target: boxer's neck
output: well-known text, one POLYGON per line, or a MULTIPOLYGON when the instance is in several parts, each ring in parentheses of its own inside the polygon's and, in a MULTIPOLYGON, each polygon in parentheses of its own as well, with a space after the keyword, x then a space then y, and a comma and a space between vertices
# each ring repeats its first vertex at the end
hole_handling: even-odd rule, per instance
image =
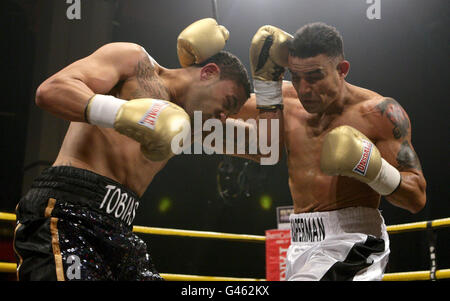
POLYGON ((162 68, 159 74, 161 80, 166 88, 169 92, 169 98, 168 100, 182 107, 184 103, 186 93, 190 86, 193 82, 193 70, 189 68, 170 69, 162 68))

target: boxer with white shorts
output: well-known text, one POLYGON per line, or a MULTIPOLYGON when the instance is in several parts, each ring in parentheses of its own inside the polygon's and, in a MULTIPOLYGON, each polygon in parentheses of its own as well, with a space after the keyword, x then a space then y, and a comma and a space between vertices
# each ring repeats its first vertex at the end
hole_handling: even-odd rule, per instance
POLYGON ((377 209, 364 207, 351 207, 343 209, 330 211, 294 214, 290 215, 291 231, 291 243, 287 255, 287 262, 286 279, 301 281, 316 280, 381 280, 384 269, 388 261, 389 251, 389 239, 383 217, 377 209))
MULTIPOLYGON (((336 29, 323 23, 312 23, 301 27, 293 36, 276 27, 268 25, 261 27, 254 36, 250 48, 250 59, 255 92, 234 118, 250 119, 259 118, 280 120, 279 132, 267 131, 266 141, 272 141, 271 135, 278 134, 279 147, 286 149, 289 183, 295 214, 291 216, 292 243, 287 254, 287 280, 380 280, 386 266, 389 252, 389 241, 382 216, 378 209, 381 195, 394 205, 414 213, 420 211, 426 204, 426 183, 418 157, 411 143, 411 125, 408 115, 399 103, 393 99, 361 87, 350 84, 345 79, 349 71, 350 64, 344 57, 342 37, 336 29), (286 67, 290 71, 292 82, 282 81, 286 67)), ((262 155, 246 155, 245 157, 259 161, 262 155)))

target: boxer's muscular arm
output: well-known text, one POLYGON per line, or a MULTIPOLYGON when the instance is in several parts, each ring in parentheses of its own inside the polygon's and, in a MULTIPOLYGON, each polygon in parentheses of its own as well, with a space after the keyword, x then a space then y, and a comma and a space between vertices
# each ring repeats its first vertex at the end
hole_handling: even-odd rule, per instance
POLYGON ((411 143, 411 124, 408 115, 400 105, 393 98, 386 98, 374 107, 380 116, 380 127, 383 137, 376 144, 383 158, 400 171, 402 180, 399 187, 390 195, 385 198, 394 205, 407 210, 415 214, 424 207, 426 202, 426 181, 424 177, 419 159, 411 143))
POLYGON ((40 107, 59 117, 70 121, 81 122, 85 122, 84 113, 85 108, 88 101, 94 94, 106 94, 120 81, 132 76, 135 72, 135 68, 139 61, 146 54, 139 45, 128 43, 111 43, 103 46, 92 54, 69 65, 49 78, 40 85, 36 92, 36 104, 40 107))

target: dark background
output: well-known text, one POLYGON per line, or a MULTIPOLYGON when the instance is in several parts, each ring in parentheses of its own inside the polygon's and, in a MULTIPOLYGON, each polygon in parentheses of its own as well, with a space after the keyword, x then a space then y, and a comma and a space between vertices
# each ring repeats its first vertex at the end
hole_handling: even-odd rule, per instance
MULTIPOLYGON (((270 24, 292 33, 308 22, 321 21, 336 27, 343 35, 345 55, 352 65, 347 81, 396 99, 408 113, 412 124, 412 142, 420 158, 427 183, 427 205, 420 213, 413 215, 382 200, 381 209, 387 225, 450 217, 448 157, 449 153, 449 41, 449 0, 409 0, 381 1, 381 20, 368 20, 366 11, 370 5, 364 0, 278 0, 218 0, 218 19, 231 33, 225 49, 239 56, 249 71, 248 47, 253 35, 260 26, 270 24)), ((176 37, 186 26, 199 19, 214 16, 211 0, 131 0, 127 1, 81 0, 81 20, 66 20, 66 10, 70 5, 64 0, 40 1, 2 0, 1 13, 3 96, 0 106, 1 194, 0 211, 12 212, 20 197, 29 187, 30 179, 54 160, 67 126, 65 121, 57 121, 35 107, 33 101, 36 88, 42 81, 68 64, 87 55, 107 42, 126 41, 141 44, 163 67, 179 68, 176 52, 176 37)), ((276 207, 291 205, 285 159, 275 166, 260 166, 242 159, 219 156, 182 155, 172 159, 156 177, 143 197, 135 223, 137 225, 261 235, 267 230, 276 228, 276 207), (248 193, 224 200, 218 193, 217 180, 219 163, 234 168, 228 185, 235 183, 246 163, 245 176, 248 193), (260 200, 264 194, 272 199, 264 209, 260 200)), ((265 244, 143 235, 160 272, 188 274, 265 278, 265 244)), ((426 231, 391 235, 391 254, 387 272, 425 270, 430 267, 426 231)), ((450 230, 437 230, 438 269, 450 267, 450 230)), ((11 241, 11 232, 2 235, 4 241, 11 241)))

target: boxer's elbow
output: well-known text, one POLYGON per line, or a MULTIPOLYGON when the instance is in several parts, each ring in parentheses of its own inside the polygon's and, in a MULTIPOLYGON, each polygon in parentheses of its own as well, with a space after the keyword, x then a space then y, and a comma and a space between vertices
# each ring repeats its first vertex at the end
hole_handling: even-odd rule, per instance
POLYGON ((414 188, 412 189, 410 202, 410 206, 409 211, 414 214, 418 213, 419 212, 425 207, 426 203, 426 182, 424 178, 419 176, 418 176, 415 182, 414 188))
POLYGON ((59 86, 63 85, 63 84, 62 80, 58 79, 51 79, 53 80, 48 80, 44 82, 37 88, 35 98, 35 102, 37 106, 43 109, 46 109, 50 107, 54 102, 56 94, 55 95, 55 90, 59 89, 59 86))
POLYGON ((35 95, 35 103, 38 107, 43 108, 45 107, 46 103, 48 103, 48 102, 50 91, 47 84, 43 83, 37 89, 35 95))
POLYGON ((47 80, 40 85, 36 90, 35 101, 36 105, 41 108, 47 110, 55 106, 62 98, 68 94, 72 88, 73 84, 71 84, 71 80, 66 78, 60 77, 56 77, 47 80))
POLYGON ((425 207, 426 203, 426 183, 425 179, 422 179, 418 185, 418 191, 416 194, 416 205, 414 209, 415 209, 413 213, 416 213, 420 211, 425 207))
POLYGON ((415 200, 414 200, 409 209, 410 212, 414 214, 418 213, 425 207, 426 201, 426 197, 424 196, 419 198, 415 200))
POLYGON ((414 214, 418 213, 425 207, 426 203, 426 182, 424 178, 421 174, 408 172, 402 172, 402 181, 400 185, 394 193, 388 196, 387 195, 387 200, 395 206, 399 207, 408 211, 414 214))

